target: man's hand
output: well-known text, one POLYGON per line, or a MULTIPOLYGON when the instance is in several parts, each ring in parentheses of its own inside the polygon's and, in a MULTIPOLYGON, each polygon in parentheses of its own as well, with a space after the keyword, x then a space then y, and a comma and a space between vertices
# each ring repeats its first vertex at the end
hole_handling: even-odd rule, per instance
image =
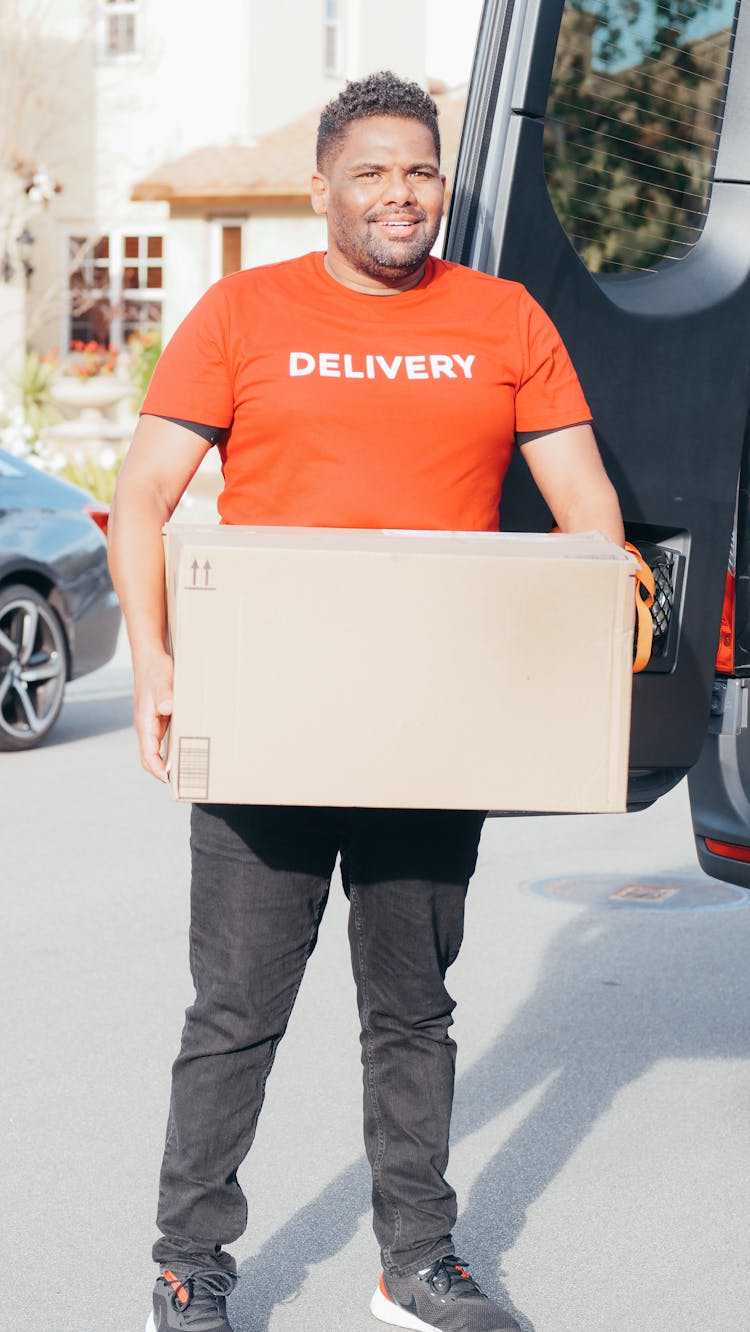
POLYGON ((135 692, 134 717, 142 765, 146 771, 164 783, 168 780, 167 770, 161 756, 160 749, 172 713, 173 701, 173 662, 168 654, 162 653, 144 662, 135 663, 135 692))
POLYGON ((139 421, 131 447, 121 470, 109 520, 108 537, 110 569, 127 625, 135 673, 135 721, 143 768, 159 780, 167 781, 167 771, 159 753, 172 711, 173 665, 167 650, 164 559, 162 527, 169 520, 182 493, 210 446, 205 439, 187 428, 159 418, 144 416, 139 421))

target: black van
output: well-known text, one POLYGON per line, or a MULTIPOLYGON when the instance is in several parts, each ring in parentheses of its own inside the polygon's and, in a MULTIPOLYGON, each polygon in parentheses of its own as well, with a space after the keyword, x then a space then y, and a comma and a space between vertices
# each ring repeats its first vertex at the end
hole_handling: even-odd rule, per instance
MULTIPOLYGON (((599 0, 485 0, 446 235, 445 257, 523 283, 552 316, 567 343, 593 411, 602 456, 620 496, 628 536, 656 569, 655 646, 647 670, 634 678, 629 808, 644 808, 688 775, 699 862, 710 874, 750 888, 750 159, 750 0, 641 0, 630 6, 599 0)), ((552 521, 519 456, 506 482, 501 519, 506 530, 542 530, 552 521)))

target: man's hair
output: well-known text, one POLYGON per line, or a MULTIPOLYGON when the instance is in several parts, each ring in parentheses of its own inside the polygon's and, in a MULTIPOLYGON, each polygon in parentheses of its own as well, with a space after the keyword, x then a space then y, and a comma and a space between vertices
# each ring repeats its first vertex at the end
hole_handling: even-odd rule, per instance
POLYGON ((319 124, 317 139, 317 166, 322 170, 331 153, 340 145, 351 123, 357 120, 377 116, 403 117, 419 121, 429 129, 434 139, 438 160, 440 159, 440 135, 437 121, 438 109, 432 97, 416 83, 403 80, 390 71, 380 71, 355 81, 349 81, 341 92, 323 108, 319 124))

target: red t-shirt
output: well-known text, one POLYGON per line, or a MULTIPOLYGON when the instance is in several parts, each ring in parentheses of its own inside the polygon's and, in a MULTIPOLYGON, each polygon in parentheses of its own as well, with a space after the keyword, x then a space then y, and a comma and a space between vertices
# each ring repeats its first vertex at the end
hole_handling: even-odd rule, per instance
POLYGON ((428 259, 423 281, 408 292, 385 296, 364 295, 344 287, 327 273, 320 253, 240 272, 213 285, 180 325, 161 356, 141 412, 231 429, 221 449, 225 484, 218 506, 224 522, 241 524, 497 531, 501 486, 512 455, 516 432, 548 431, 590 419, 590 413, 568 355, 551 321, 522 286, 437 259, 428 259))

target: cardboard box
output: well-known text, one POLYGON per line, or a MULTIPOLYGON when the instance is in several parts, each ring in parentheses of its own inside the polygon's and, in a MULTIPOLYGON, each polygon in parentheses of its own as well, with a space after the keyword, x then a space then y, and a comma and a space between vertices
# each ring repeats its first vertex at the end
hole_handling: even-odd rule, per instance
POLYGON ((635 563, 602 535, 566 536, 171 525, 165 529, 170 633, 175 660, 175 696, 170 742, 170 785, 177 800, 269 804, 610 812, 625 808, 629 735, 635 563))

